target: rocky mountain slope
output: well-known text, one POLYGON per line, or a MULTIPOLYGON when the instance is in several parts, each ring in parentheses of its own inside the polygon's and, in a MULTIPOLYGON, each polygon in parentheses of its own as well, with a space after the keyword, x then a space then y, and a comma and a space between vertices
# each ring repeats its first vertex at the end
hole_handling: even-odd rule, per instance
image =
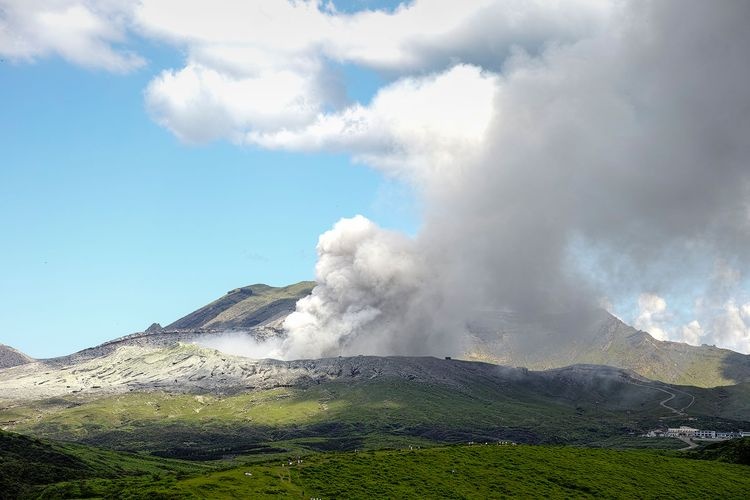
POLYGON ((238 288, 230 291, 224 296, 166 326, 165 330, 185 330, 208 329, 218 330, 243 329, 272 324, 281 320, 294 310, 297 300, 309 294, 314 286, 314 282, 301 282, 285 287, 273 287, 263 284, 259 284, 238 288))
MULTIPOLYGON (((676 384, 711 387, 741 383, 750 381, 750 356, 708 345, 696 346, 682 343, 657 340, 647 333, 633 328, 605 311, 594 314, 585 329, 565 336, 554 328, 555 321, 546 321, 535 324, 521 321, 508 312, 494 311, 480 311, 469 326, 472 336, 472 347, 466 357, 501 364, 517 365, 539 370, 581 363, 599 364, 628 369, 650 379, 676 384), (534 344, 525 343, 526 338, 535 338, 534 344)), ((564 317, 559 323, 565 324, 564 317)))
POLYGON ((4 344, 0 344, 0 369, 26 364, 34 361, 32 358, 13 348, 4 344))
MULTIPOLYGON (((595 312, 585 326, 575 332, 562 334, 557 325, 570 324, 569 318, 546 318, 537 322, 523 321, 508 311, 492 310, 478 310, 467 328, 470 335, 469 347, 465 353, 446 353, 458 358, 543 370, 578 364, 606 365, 630 370, 644 377, 668 383, 710 387, 736 384, 750 381, 750 356, 711 346, 692 346, 682 343, 658 341, 647 333, 635 329, 605 311, 595 312)), ((46 360, 46 366, 58 368, 115 354, 120 348, 127 347, 134 349, 177 348, 178 344, 201 342, 209 336, 228 331, 240 332, 256 339, 282 336, 281 321, 293 311, 297 300, 310 292, 315 283, 301 282, 290 286, 277 288, 266 285, 253 285, 232 290, 222 297, 163 328, 154 324, 145 331, 122 337, 68 356, 46 360)), ((25 364, 34 360, 9 347, 0 345, 0 368, 25 364)))
POLYGON ((385 357, 363 356, 290 361, 248 359, 187 343, 168 347, 122 345, 105 356, 63 365, 41 361, 0 370, 0 427, 41 437, 76 441, 118 449, 157 451, 163 456, 220 458, 230 450, 240 451, 285 440, 317 449, 356 449, 367 443, 378 448, 394 440, 413 439, 437 442, 508 439, 531 443, 595 443, 635 436, 655 426, 687 424, 733 430, 750 428, 750 383, 712 390, 653 382, 627 370, 585 364, 540 372, 479 362, 420 357, 385 357))
MULTIPOLYGON (((455 353, 457 357, 541 370, 581 363, 607 365, 631 370, 645 377, 670 383, 709 387, 728 385, 750 381, 750 356, 711 346, 693 346, 683 343, 659 341, 649 335, 630 326, 605 311, 593 313, 587 325, 574 333, 562 333, 556 325, 569 323, 569 317, 536 322, 523 321, 505 310, 476 310, 474 318, 466 327, 471 336, 469 350, 464 353, 455 353), (531 337, 534 342, 524 342, 531 337)), ((314 282, 301 282, 281 289, 264 285, 254 285, 233 290, 226 295, 167 326, 163 332, 181 333, 183 337, 153 337, 154 342, 163 342, 171 338, 184 341, 196 338, 187 335, 205 331, 244 330, 262 338, 284 334, 279 327, 284 317, 294 311, 295 301, 311 292, 314 282)))
POLYGON ((737 390, 686 388, 682 386, 673 386, 650 380, 628 370, 606 366, 582 364, 542 371, 533 371, 480 362, 426 357, 392 357, 360 356, 288 361, 267 359, 259 360, 230 355, 194 344, 179 343, 169 346, 153 346, 122 345, 107 354, 95 358, 46 361, 38 361, 0 370, 1 402, 29 401, 80 395, 95 397, 134 392, 182 394, 232 395, 284 387, 306 388, 324 386, 329 383, 344 383, 350 386, 386 381, 396 381, 443 388, 448 391, 480 397, 496 397, 496 393, 513 392, 530 401, 540 397, 573 402, 607 399, 606 406, 626 409, 642 407, 646 403, 654 405, 667 394, 674 396, 665 408, 676 414, 689 407, 710 408, 706 413, 717 414, 731 410, 734 418, 750 405, 750 384, 739 385, 737 390), (721 409, 711 406, 720 401, 721 409))
POLYGON ((525 379, 526 384, 541 389, 549 379, 564 373, 580 382, 593 378, 644 383, 651 382, 625 370, 584 365, 543 372, 531 372, 523 368, 513 368, 478 362, 439 359, 430 357, 385 357, 365 356, 286 361, 268 359, 258 360, 230 355, 194 344, 177 343, 169 346, 148 346, 123 345, 102 356, 86 359, 70 358, 66 361, 38 361, 0 371, 0 383, 3 387, 2 400, 35 400, 81 393, 104 394, 160 390, 172 393, 225 394, 279 387, 304 387, 332 381, 346 381, 352 383, 377 379, 398 379, 428 384, 437 384, 466 391, 475 386, 525 379))

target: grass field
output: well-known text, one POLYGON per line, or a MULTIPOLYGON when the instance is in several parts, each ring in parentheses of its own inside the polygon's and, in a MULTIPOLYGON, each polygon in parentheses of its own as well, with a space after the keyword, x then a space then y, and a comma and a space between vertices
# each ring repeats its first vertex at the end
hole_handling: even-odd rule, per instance
POLYGON ((529 394, 472 391, 468 393, 401 380, 354 385, 334 383, 306 388, 282 388, 224 397, 143 393, 135 393, 92 399, 70 397, 36 402, 0 410, 0 422, 8 429, 47 438, 69 440, 123 450, 156 452, 166 456, 203 459, 243 453, 264 443, 316 437, 328 439, 328 443, 318 442, 312 449, 378 448, 407 439, 417 445, 423 441, 444 442, 463 442, 471 440, 506 439, 529 443, 578 443, 595 442, 641 430, 641 420, 660 408, 654 402, 639 414, 616 411, 585 401, 574 404, 529 394))
POLYGON ((227 464, 192 462, 164 459, 147 455, 116 452, 79 444, 44 441, 22 435, 0 431, 0 498, 14 498, 31 495, 42 485, 64 481, 94 478, 133 478, 146 484, 167 477, 175 478, 194 475, 228 466, 227 464))
POLYGON ((76 481, 48 486, 42 493, 42 498, 73 497, 82 493, 106 497, 129 498, 361 498, 492 498, 515 497, 582 498, 745 498, 750 488, 750 470, 747 466, 683 458, 663 452, 643 451, 623 451, 562 447, 483 444, 431 448, 351 452, 321 453, 303 456, 300 464, 293 455, 291 467, 287 460, 256 463, 186 478, 169 475, 107 480, 76 481))
MULTIPOLYGON (((382 379, 374 382, 351 384, 334 382, 306 387, 283 387, 228 396, 171 394, 158 392, 132 393, 94 398, 71 396, 8 406, 0 410, 0 425, 7 429, 46 438, 79 442, 119 450, 151 452, 159 456, 197 460, 219 459, 231 455, 274 453, 289 447, 316 451, 370 449, 409 444, 450 443, 506 439, 529 444, 581 444, 613 448, 648 447, 673 448, 681 445, 670 440, 639 440, 635 436, 656 425, 679 425, 685 423, 658 404, 662 393, 634 386, 626 386, 628 390, 645 391, 649 398, 623 411, 617 398, 608 399, 606 394, 576 392, 568 398, 551 389, 550 394, 527 391, 522 387, 486 388, 476 385, 468 391, 398 379, 382 379)), ((743 429, 742 423, 698 417, 694 424, 708 428, 743 429)))

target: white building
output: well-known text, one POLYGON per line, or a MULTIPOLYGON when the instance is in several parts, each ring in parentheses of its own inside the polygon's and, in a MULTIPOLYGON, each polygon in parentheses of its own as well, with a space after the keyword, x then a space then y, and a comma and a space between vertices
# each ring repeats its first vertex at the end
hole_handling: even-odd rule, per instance
POLYGON ((694 438, 699 439, 716 439, 716 431, 710 430, 699 430, 694 434, 694 438))
POLYGON ((650 431, 643 436, 648 437, 658 437, 681 438, 703 439, 710 440, 725 440, 744 437, 750 437, 750 431, 739 431, 735 432, 729 431, 719 431, 698 429, 686 426, 681 426, 677 428, 669 428, 665 431, 662 429, 655 429, 650 431))
POLYGON ((667 437, 693 437, 700 430, 686 426, 681 426, 678 428, 668 428, 666 433, 667 437))

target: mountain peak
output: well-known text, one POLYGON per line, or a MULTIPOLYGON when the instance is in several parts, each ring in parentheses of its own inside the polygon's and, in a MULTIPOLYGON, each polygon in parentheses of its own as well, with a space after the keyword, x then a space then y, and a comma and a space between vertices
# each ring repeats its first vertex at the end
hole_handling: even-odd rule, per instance
POLYGON ((229 330, 246 329, 266 325, 284 317, 294 311, 297 300, 309 294, 314 286, 315 282, 302 282, 284 287, 275 287, 263 284, 258 284, 232 289, 220 298, 166 326, 165 330, 191 330, 204 329, 229 330))
POLYGON ((0 369, 23 365, 34 361, 34 359, 19 351, 9 346, 0 343, 0 369))

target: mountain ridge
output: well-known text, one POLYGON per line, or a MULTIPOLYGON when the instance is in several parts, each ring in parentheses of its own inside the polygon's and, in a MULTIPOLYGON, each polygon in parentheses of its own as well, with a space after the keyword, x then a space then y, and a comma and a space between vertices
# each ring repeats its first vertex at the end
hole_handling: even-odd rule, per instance
POLYGON ((35 361, 33 358, 10 346, 4 344, 0 344, 0 369, 8 368, 25 364, 35 361))
MULTIPOLYGON (((592 321, 588 330, 571 336, 562 335, 557 331, 544 332, 549 326, 524 323, 506 311, 492 310, 477 311, 475 319, 467 327, 471 340, 469 350, 455 357, 540 370, 586 363, 630 369, 648 378, 670 383, 709 387, 737 384, 750 381, 750 356, 713 346, 693 346, 682 343, 657 340, 647 333, 634 328, 604 310, 592 313, 592 321), (530 334, 543 337, 542 347, 523 345, 522 339, 530 334)), ((281 324, 286 316, 295 310, 296 300, 310 293, 316 283, 307 281, 283 287, 271 287, 267 285, 253 285, 232 290, 224 296, 168 325, 165 330, 174 330, 180 334, 228 330, 245 330, 260 339, 283 335, 281 324)))
MULTIPOLYGON (((534 370, 545 370, 579 364, 604 365, 627 369, 647 378, 667 383, 707 387, 726 386, 750 381, 750 356, 707 345, 697 346, 655 339, 646 332, 637 330, 603 310, 596 312, 585 331, 563 337, 554 327, 554 321, 536 324, 522 321, 506 310, 479 310, 475 318, 467 327, 470 337, 470 347, 463 353, 453 353, 454 357, 511 366, 521 366, 534 370), (538 340, 531 348, 523 341, 528 337, 538 340)), ((201 342, 224 332, 240 332, 256 341, 283 336, 282 322, 286 316, 295 310, 296 301, 310 293, 315 283, 307 281, 281 287, 258 284, 233 289, 223 296, 163 327, 154 324, 145 331, 117 338, 72 354, 44 360, 49 366, 60 366, 108 355, 123 346, 168 347, 181 343, 201 342)), ((0 346, 0 368, 26 364, 35 360, 7 346, 0 346)))

